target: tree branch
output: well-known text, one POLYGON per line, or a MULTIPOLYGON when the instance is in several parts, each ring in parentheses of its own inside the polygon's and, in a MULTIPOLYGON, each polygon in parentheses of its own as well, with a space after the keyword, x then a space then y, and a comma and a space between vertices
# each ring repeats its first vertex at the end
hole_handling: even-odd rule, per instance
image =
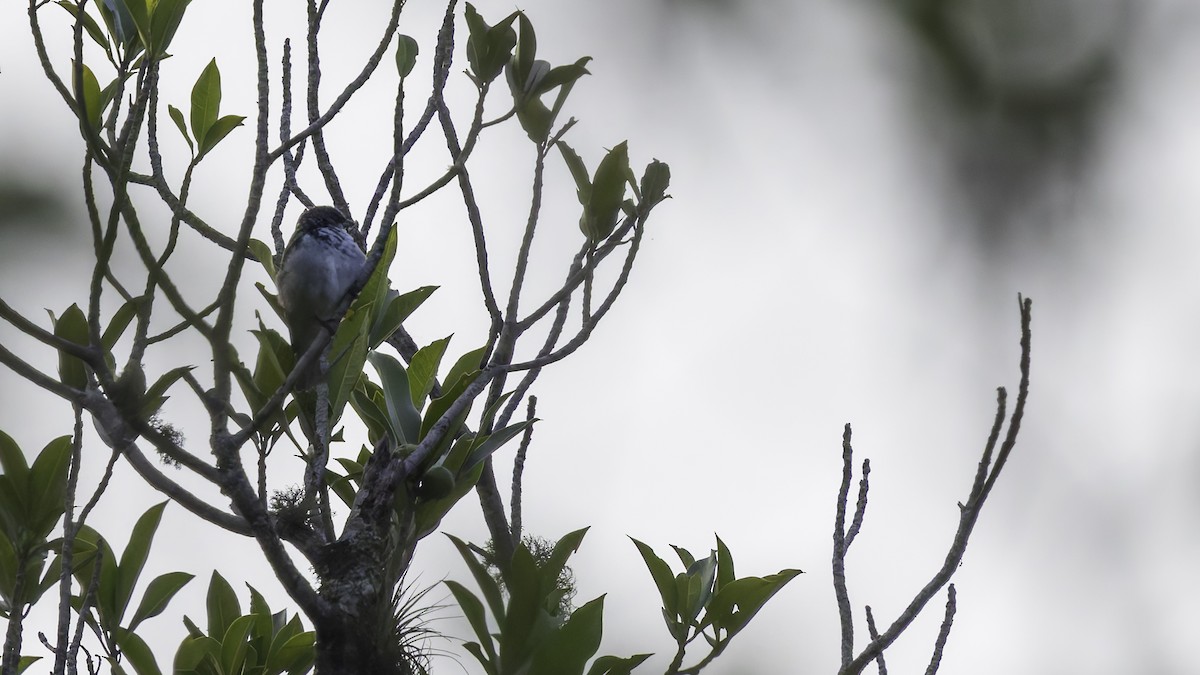
POLYGON ((994 466, 991 461, 1005 419, 1006 395, 1004 388, 999 388, 997 395, 997 413, 982 455, 971 492, 965 504, 960 504, 960 522, 943 565, 917 594, 886 631, 873 641, 856 657, 848 663, 844 663, 839 673, 843 675, 860 672, 903 633, 937 592, 948 583, 962 561, 970 537, 988 496, 1015 443, 1027 399, 1030 373, 1031 335, 1031 300, 1018 296, 1021 319, 1021 335, 1020 380, 1016 405, 1008 422, 1008 430, 994 466))

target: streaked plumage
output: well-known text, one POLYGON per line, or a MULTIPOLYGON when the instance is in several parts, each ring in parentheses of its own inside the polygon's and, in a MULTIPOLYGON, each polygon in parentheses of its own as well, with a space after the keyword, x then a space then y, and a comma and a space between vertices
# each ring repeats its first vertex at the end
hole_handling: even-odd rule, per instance
MULTIPOLYGON (((317 206, 309 209, 300 216, 294 233, 286 248, 276 281, 281 305, 290 331, 292 347, 297 359, 306 351, 324 330, 335 330, 335 311, 365 263, 365 256, 348 230, 353 225, 346 216, 331 206, 317 206)), ((319 362, 315 362, 297 381, 297 389, 311 389, 321 380, 319 362)))

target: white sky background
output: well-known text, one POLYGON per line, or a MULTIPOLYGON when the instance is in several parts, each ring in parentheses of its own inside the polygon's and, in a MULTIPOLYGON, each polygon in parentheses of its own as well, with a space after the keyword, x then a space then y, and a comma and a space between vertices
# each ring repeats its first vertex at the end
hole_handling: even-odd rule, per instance
MULTIPOLYGON (((986 253, 977 246, 971 202, 960 193, 948 144, 935 139, 912 48, 886 14, 870 3, 762 3, 743 10, 672 14, 657 4, 530 1, 522 5, 538 28, 539 56, 558 64, 595 56, 565 111, 581 120, 568 139, 593 168, 604 148, 628 138, 635 168, 655 157, 671 163, 673 199, 657 209, 629 289, 583 351, 545 373, 536 388, 540 417, 524 483, 527 530, 549 537, 593 525, 574 561, 582 601, 607 592, 604 654, 659 653, 644 672, 661 672, 671 645, 657 610, 657 594, 627 533, 667 554, 672 543, 703 554, 717 531, 732 549, 741 575, 804 569, 707 672, 717 675, 836 671, 837 623, 828 563, 843 423, 853 423, 856 457, 872 459, 871 508, 848 561, 861 645, 863 603, 886 625, 942 561, 994 412, 995 385, 1017 385, 1018 291, 1034 299, 1032 395, 1020 442, 982 517, 957 578, 959 609, 941 673, 1189 673, 1197 583, 1197 337, 1197 175, 1196 10, 1185 0, 1148 2, 1095 150, 1066 207, 1023 223, 1025 235, 986 253)), ((21 2, 0 7, 0 166, 30 183, 78 193, 80 145, 72 118, 38 69, 21 2)), ((479 345, 485 334, 467 225, 460 204, 449 194, 403 217, 393 281, 400 290, 431 284, 443 286, 408 324, 420 343, 455 332, 454 355, 479 345)), ((199 577, 145 630, 166 668, 183 632, 180 613, 199 618, 208 575, 214 567, 236 584, 249 580, 280 607, 287 602, 249 542, 224 535, 171 506, 146 573, 185 569, 199 577)), ((34 317, 86 298, 88 236, 81 209, 70 223, 5 233, 0 296, 34 317)), ((164 101, 183 107, 199 69, 215 55, 224 76, 223 113, 253 115, 251 40, 242 2, 194 3, 165 68, 164 101)), ((485 136, 472 165, 502 281, 527 207, 531 146, 515 125, 485 136)), ((329 141, 359 219, 385 157, 393 71, 387 61, 329 141)), ((191 205, 213 224, 240 218, 252 126, 236 130, 198 170, 191 205)), ((0 376, 0 426, 29 450, 68 430, 69 409, 4 371, 0 376)), ((556 164, 528 303, 552 287, 578 244, 573 185, 556 164)), ((331 87, 372 47, 383 19, 333 3, 323 57, 331 87)), ((123 468, 92 523, 122 546, 135 516, 160 499, 123 468)), ((411 120, 421 108, 440 7, 413 1, 405 29, 423 48, 408 100, 411 120)), ((893 673, 924 670, 945 596, 888 655, 893 673)), ((468 577, 448 542, 435 534, 419 550, 415 567, 424 582, 468 577)), ((409 188, 438 176, 449 162, 435 128, 409 168, 409 188)), ((469 496, 443 524, 447 531, 478 542, 487 537, 474 498, 469 496)), ((220 271, 194 235, 174 272, 198 283, 220 271)), ((455 73, 460 128, 466 127, 462 10, 455 73)), ((0 338, 48 369, 55 362, 4 325, 0 338)), ((274 8, 270 48, 275 56, 289 26, 274 8)), ((514 6, 482 0, 478 9, 493 23, 514 6)), ((296 462, 277 462, 280 485, 300 480, 296 462)), ((184 425, 193 451, 204 446, 205 424, 184 425)), ((466 654, 438 672, 478 672, 466 654)), ((163 116, 167 152, 186 152, 163 116)), ((441 629, 466 637, 466 623, 447 618, 441 629)), ((93 482, 107 450, 94 442, 93 482)), ((493 94, 493 115, 503 111, 503 88, 493 94)), ((147 366, 164 370, 187 351, 147 366)), ((67 68, 67 51, 58 43, 59 72, 67 68)), ((41 653, 31 631, 24 651, 41 653)))

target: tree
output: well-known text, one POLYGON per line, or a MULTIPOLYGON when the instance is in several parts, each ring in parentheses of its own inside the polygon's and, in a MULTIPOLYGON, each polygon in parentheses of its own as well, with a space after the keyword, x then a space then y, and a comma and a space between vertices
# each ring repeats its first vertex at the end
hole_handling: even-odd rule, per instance
MULTIPOLYGON (((50 53, 43 36, 50 4, 30 0, 30 25, 45 76, 77 118, 84 151, 82 186, 93 236, 94 266, 86 300, 53 315, 47 328, 0 301, 0 316, 60 356, 57 374, 44 373, 4 347, 0 361, 31 384, 58 395, 74 407, 74 431, 51 441, 30 465, 13 439, 0 435, 4 537, 0 537, 0 592, 9 621, 3 659, 4 675, 24 669, 22 617, 33 603, 57 586, 60 623, 50 646, 56 673, 76 670, 86 624, 113 672, 159 672, 151 650, 135 629, 159 613, 192 576, 180 571, 137 583, 165 504, 143 513, 119 556, 87 521, 117 462, 125 461, 149 484, 210 525, 255 539, 283 588, 314 629, 273 611, 253 588, 247 614, 227 580, 213 575, 204 626, 185 618, 189 634, 174 656, 178 672, 410 673, 423 671, 419 598, 403 581, 415 549, 457 502, 476 492, 492 539, 486 547, 453 540, 481 593, 447 582, 476 637, 465 646, 489 673, 628 673, 649 655, 593 658, 599 647, 603 599, 572 607, 567 562, 584 537, 583 529, 551 542, 524 535, 521 516, 521 463, 536 421, 536 399, 529 391, 541 372, 581 348, 627 287, 651 211, 668 196, 670 169, 656 159, 635 175, 624 141, 607 150, 593 170, 564 140, 576 120, 560 118, 573 87, 587 72, 588 56, 558 67, 539 59, 533 23, 519 10, 491 26, 469 2, 462 10, 467 35, 455 28, 460 7, 450 1, 428 59, 420 59, 417 39, 398 33, 404 2, 392 3, 378 42, 356 76, 330 100, 322 95, 321 32, 329 3, 307 2, 303 128, 294 132, 292 43, 268 44, 264 2, 252 4, 257 94, 250 174, 241 221, 231 233, 214 226, 188 200, 200 164, 245 123, 245 116, 222 114, 221 72, 214 58, 196 78, 187 107, 160 100, 161 84, 184 76, 166 61, 177 30, 186 25, 188 0, 59 1, 74 37, 70 59, 50 53), (488 339, 442 368, 450 338, 419 346, 404 326, 435 289, 394 290, 386 273, 397 249, 396 221, 407 208, 456 187, 471 231, 488 339), (258 301, 284 318, 275 293, 263 283, 246 299, 256 266, 275 279, 285 250, 283 224, 290 203, 313 208, 314 185, 348 221, 348 229, 365 252, 365 262, 319 336, 303 353, 295 353, 272 319, 260 318, 251 340, 234 332, 234 318, 258 301), (505 299, 489 254, 489 234, 469 163, 487 129, 516 121, 534 150, 528 214, 505 299), (365 210, 354 206, 325 139, 352 99, 374 77, 395 84, 391 143, 365 210), (561 287, 531 300, 526 282, 542 212, 548 163, 562 159, 579 200, 581 242, 567 257, 561 287), (223 259, 217 292, 204 301, 169 269, 178 252, 199 244, 223 259), (207 412, 208 452, 186 449, 181 430, 162 410, 168 396, 190 398, 207 412), (428 138, 446 144, 451 166, 415 191, 406 187, 406 155, 428 138), (455 121, 446 94, 459 36, 476 102, 466 127, 455 121), (86 412, 110 451, 105 479, 90 489, 79 484, 86 412), (197 336, 207 347, 206 357, 147 374, 147 358, 183 335, 197 336), (423 60, 432 73, 432 88, 415 123, 406 117, 406 80, 423 60), (266 466, 274 448, 292 442, 302 459, 287 465, 295 485, 270 491, 266 466), (162 463, 186 471, 221 491, 229 507, 204 498, 162 470, 143 450, 149 445, 162 463), (492 454, 520 438, 508 506, 492 467, 492 454), (164 168, 163 140, 177 131, 191 154, 178 182, 164 168), (485 104, 502 75, 512 98, 503 114, 487 120, 485 104), (118 241, 133 247, 144 267, 135 274, 111 263, 118 241), (143 216, 155 199, 171 213, 165 232, 143 216), (366 429, 359 451, 334 453, 334 442, 351 448, 351 418, 366 429), (313 391, 295 389, 303 373, 316 363, 324 378, 313 391), (274 176, 278 181, 275 205, 263 204, 274 176), (282 87, 275 92, 270 77, 277 61, 282 87), (377 69, 394 56, 395 76, 377 69)), ((719 538, 709 556, 674 549, 685 569, 677 575, 648 545, 634 541, 662 598, 665 622, 677 649, 668 673, 698 673, 799 570, 738 579, 728 547, 719 538), (704 635, 709 653, 685 666, 686 651, 704 635)), ((950 561, 905 614, 855 658, 844 575, 836 572, 864 516, 867 465, 853 524, 844 528, 850 457, 848 426, 834 561, 844 628, 843 672, 856 672, 881 654, 955 571, 950 561)), ((1005 411, 1003 401, 952 551, 960 558, 976 517, 1015 442, 1028 385, 1029 305, 1024 300, 1022 382, 1007 438, 992 459, 1005 411)))

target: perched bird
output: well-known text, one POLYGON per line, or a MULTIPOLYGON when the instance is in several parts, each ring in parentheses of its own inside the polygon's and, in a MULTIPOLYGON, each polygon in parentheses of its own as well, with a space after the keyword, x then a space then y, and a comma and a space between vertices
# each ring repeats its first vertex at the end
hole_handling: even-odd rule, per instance
MULTIPOLYGON (((291 336, 291 346, 298 360, 324 331, 334 332, 338 318, 335 312, 365 263, 365 255, 349 231, 353 224, 347 216, 331 206, 318 206, 306 210, 299 218, 295 232, 286 246, 277 278, 278 295, 291 336)), ((315 360, 297 381, 297 389, 312 389, 322 378, 320 362, 315 360)))

